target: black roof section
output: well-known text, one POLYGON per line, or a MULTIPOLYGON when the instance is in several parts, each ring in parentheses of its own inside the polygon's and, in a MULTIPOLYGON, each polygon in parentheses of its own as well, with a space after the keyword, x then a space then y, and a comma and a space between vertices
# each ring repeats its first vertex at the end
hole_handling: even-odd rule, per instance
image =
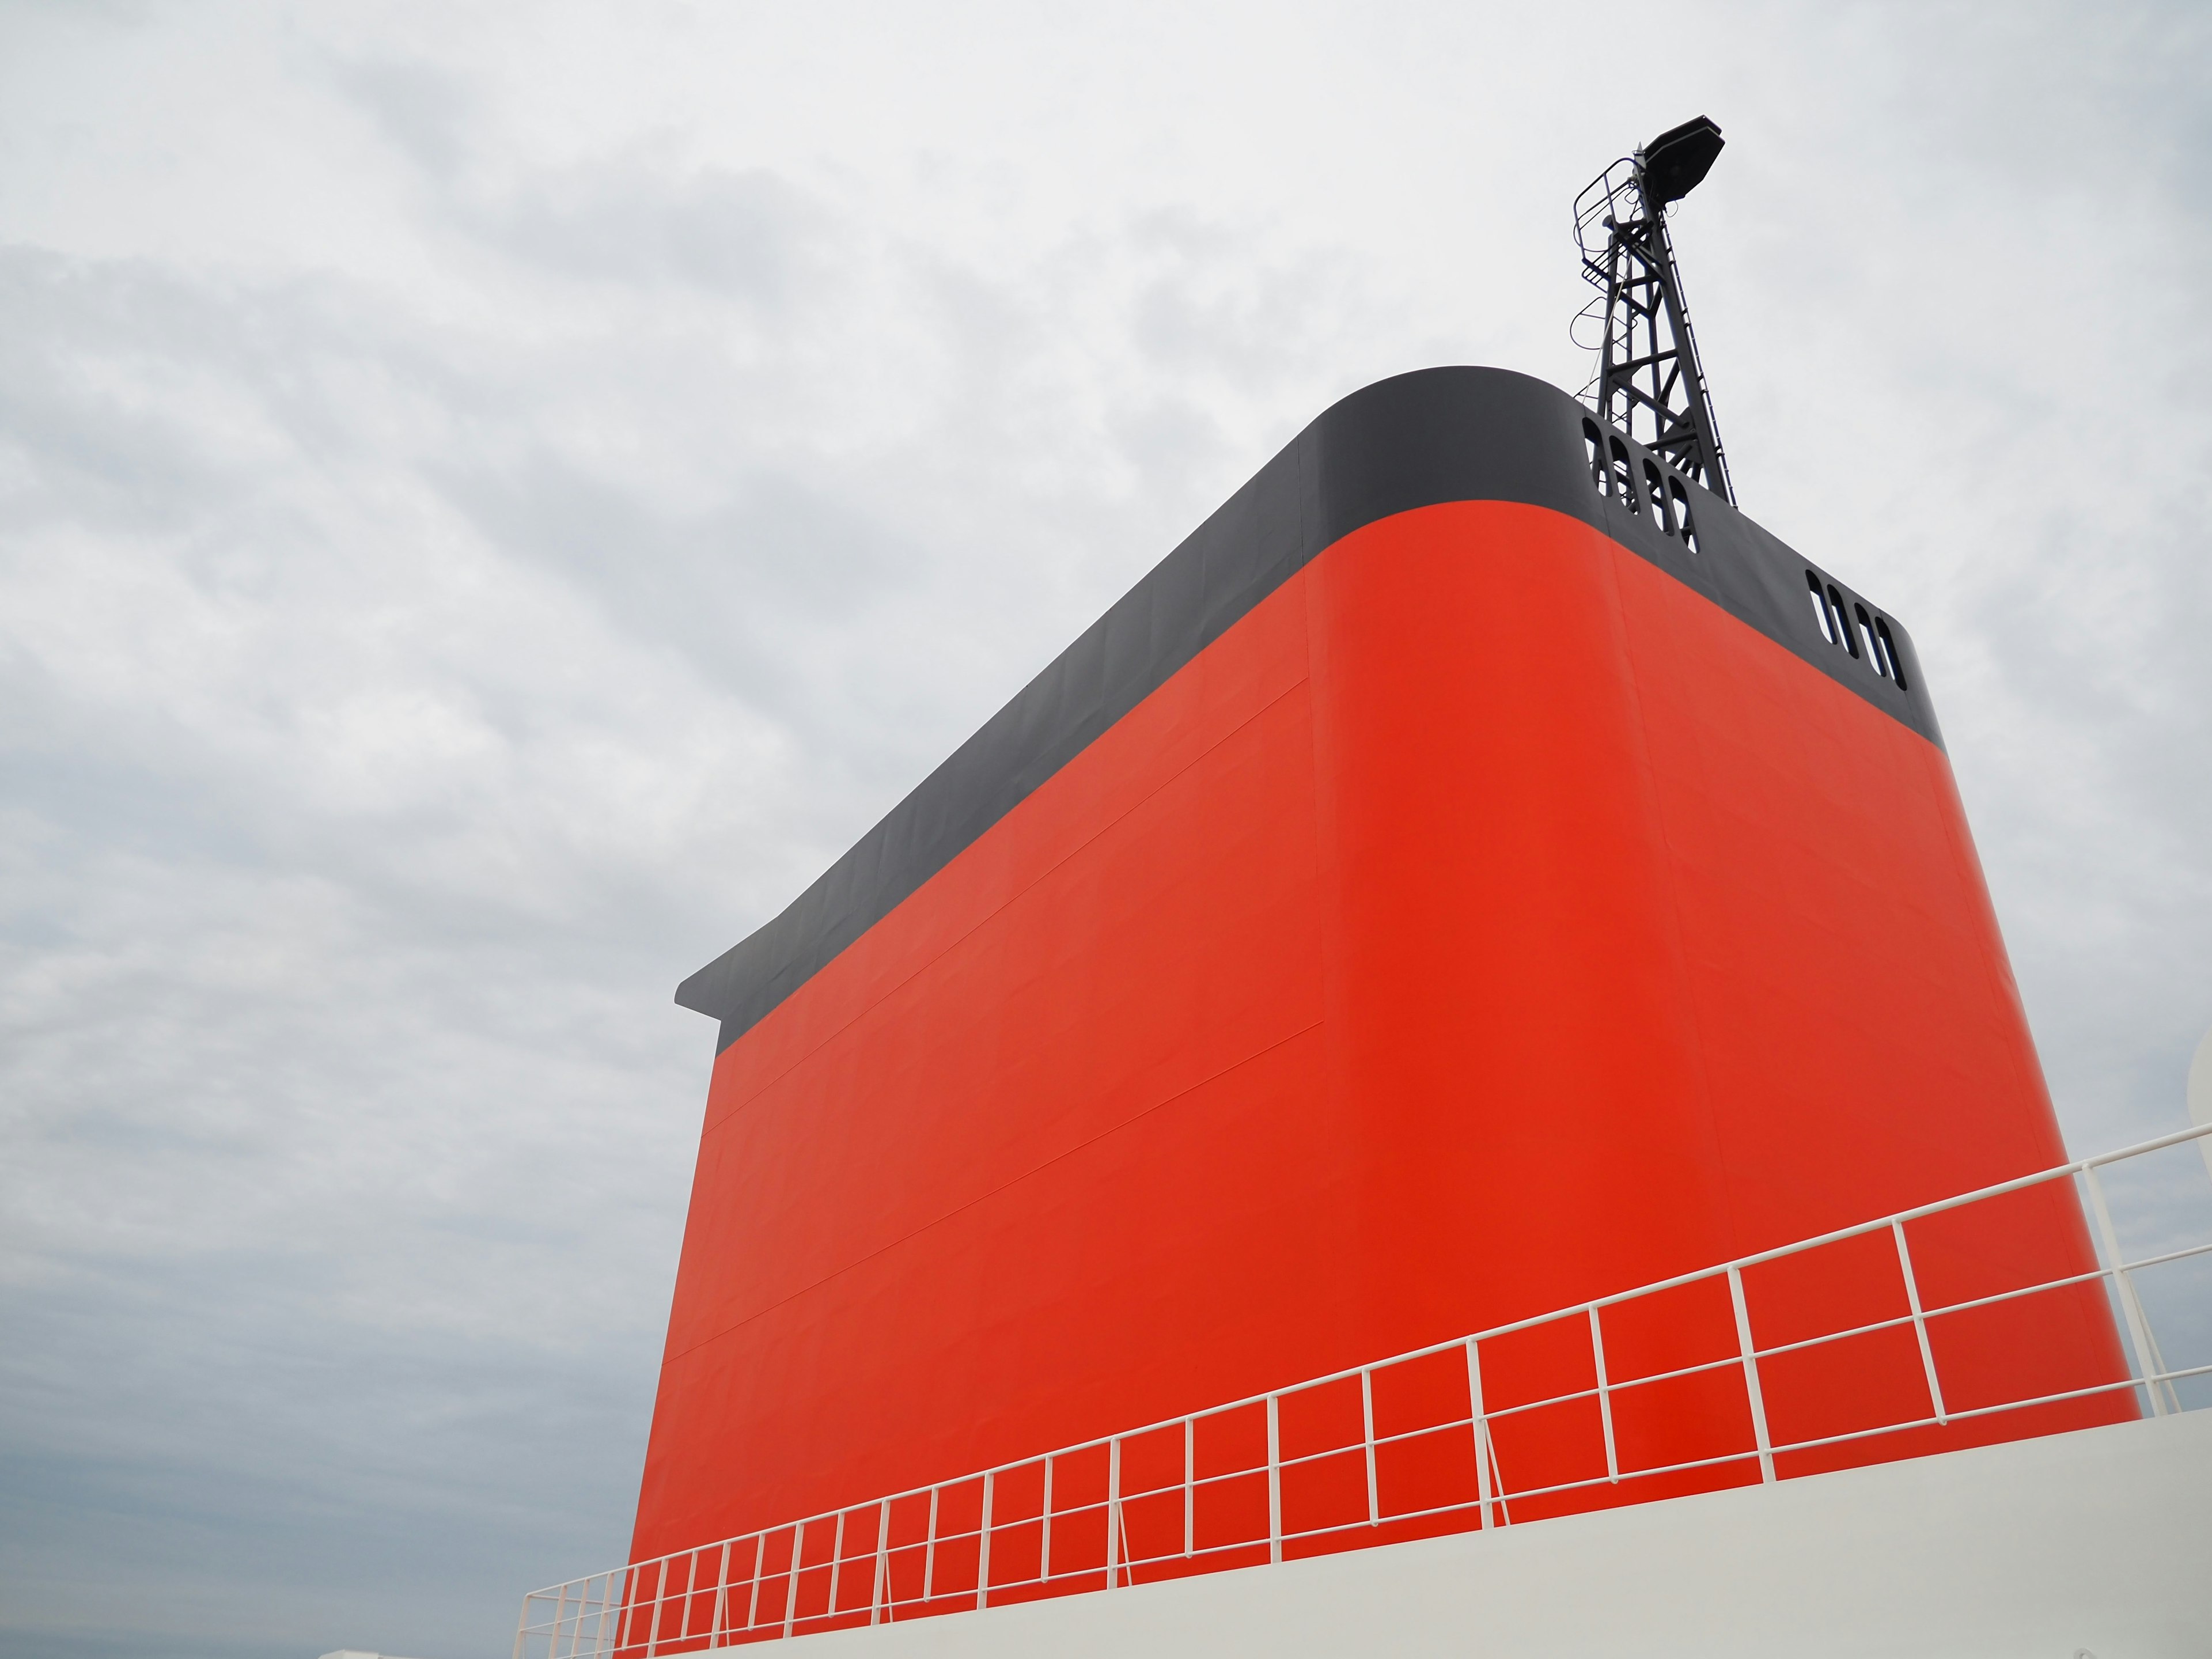
POLYGON ((1680 478, 1641 447, 1595 422, 1578 401, 1547 384, 1508 370, 1453 366, 1409 373, 1358 390, 1322 414, 778 915, 680 984, 677 1003, 719 1019, 726 1048, 1320 552, 1351 532, 1395 514, 1455 501, 1506 501, 1549 508, 1592 526, 1779 643, 1934 744, 1942 740, 1906 630, 1710 491, 1680 478), (1655 514, 1647 498, 1647 462, 1680 503, 1655 514), (1680 533, 1686 508, 1696 551, 1680 533))

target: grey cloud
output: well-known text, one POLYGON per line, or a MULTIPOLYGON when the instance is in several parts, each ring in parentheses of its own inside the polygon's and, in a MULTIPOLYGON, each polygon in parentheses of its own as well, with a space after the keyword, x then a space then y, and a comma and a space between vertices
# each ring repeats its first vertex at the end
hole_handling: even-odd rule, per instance
POLYGON ((680 283, 775 312, 835 277, 838 250, 827 217, 799 191, 769 170, 708 167, 674 180, 662 168, 633 161, 613 163, 534 180, 520 193, 463 211, 463 222, 515 258, 574 276, 624 283, 680 283))
POLYGON ((368 115, 384 137, 426 173, 442 181, 459 173, 465 163, 471 129, 477 112, 477 99, 463 79, 428 62, 402 58, 339 58, 330 63, 330 72, 338 88, 368 115))
POLYGON ((681 518, 668 515, 629 489, 591 478, 558 457, 538 454, 501 471, 443 470, 441 489, 490 540, 560 571, 588 592, 644 644, 682 649, 704 678, 732 684, 748 701, 793 722, 804 721, 811 691, 801 621, 815 633, 890 600, 917 563, 917 550, 891 526, 872 522, 863 509, 787 472, 732 477, 714 502, 681 518))
MULTIPOLYGON (((733 365, 714 349, 720 301, 681 324, 702 346, 703 397, 656 409, 623 380, 636 366, 620 318, 547 370, 337 278, 264 283, 19 249, 4 269, 40 331, 9 363, 8 648, 10 904, 0 965, 9 1067, 10 1357, 19 1576, 11 1642, 98 1651, 222 1637, 236 1652, 345 1640, 434 1652, 492 1644, 519 1589, 620 1549, 711 1031, 667 1003, 672 981, 794 890, 1112 590, 1066 583, 1071 551, 1144 562, 1160 544, 1105 502, 1088 538, 1056 522, 1069 483, 1050 441, 995 410, 1022 358, 972 361, 937 404, 971 453, 902 422, 832 469, 819 428, 747 447, 746 406, 778 402, 791 369, 733 365), (789 755, 818 750, 807 795, 790 792, 789 755), (88 1596, 94 1562, 119 1559, 128 1582, 88 1596), (416 1533, 483 1542, 427 1550, 416 1533)), ((927 350, 1040 307, 973 283, 927 350)))

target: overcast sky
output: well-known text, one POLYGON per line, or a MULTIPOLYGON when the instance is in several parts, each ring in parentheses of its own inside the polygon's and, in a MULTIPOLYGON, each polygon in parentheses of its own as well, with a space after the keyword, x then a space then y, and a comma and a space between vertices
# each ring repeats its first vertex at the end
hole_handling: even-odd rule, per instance
POLYGON ((674 983, 772 914, 1327 403, 1372 379, 1438 362, 1498 363, 1578 386, 1570 200, 1607 161, 1668 125, 1708 112, 1729 148, 1674 224, 1725 439, 1747 510, 1914 629, 2070 1144, 2088 1152, 2181 1126, 2186 1056, 2212 1017, 2212 15, 2201 6, 1030 5, 91 4, 0 4, 0 1654, 79 1659, 304 1659, 343 1644, 447 1659, 503 1656, 521 1590, 617 1562, 626 1542, 714 1029, 670 1004, 674 983))

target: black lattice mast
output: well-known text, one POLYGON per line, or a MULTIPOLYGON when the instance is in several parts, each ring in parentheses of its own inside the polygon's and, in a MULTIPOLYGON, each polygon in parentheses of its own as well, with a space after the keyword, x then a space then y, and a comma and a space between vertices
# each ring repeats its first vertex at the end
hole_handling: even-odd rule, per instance
POLYGON ((1576 199, 1576 220, 1585 278, 1602 294, 1577 319, 1577 339, 1600 350, 1600 368, 1583 394, 1601 416, 1664 459, 1668 465, 1733 503, 1735 500, 1666 223, 1667 210, 1702 180, 1723 144, 1719 128, 1701 117, 1664 132, 1641 150, 1611 165, 1576 199), (1591 341, 1580 324, 1600 325, 1602 339, 1591 341))

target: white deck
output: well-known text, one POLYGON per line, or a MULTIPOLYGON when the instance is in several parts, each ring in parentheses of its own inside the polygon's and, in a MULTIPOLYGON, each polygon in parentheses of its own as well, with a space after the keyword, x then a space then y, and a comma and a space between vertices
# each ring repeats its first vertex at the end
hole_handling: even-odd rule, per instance
POLYGON ((1799 1655, 1895 1659, 1899 1656, 2049 1656, 2051 1659, 2201 1659, 2212 1655, 2212 1410, 1509 1528, 1042 1602, 806 1638, 798 1650, 811 1659, 1132 1656, 1139 1659, 1369 1656, 1695 1656, 1699 1659, 1799 1655))

